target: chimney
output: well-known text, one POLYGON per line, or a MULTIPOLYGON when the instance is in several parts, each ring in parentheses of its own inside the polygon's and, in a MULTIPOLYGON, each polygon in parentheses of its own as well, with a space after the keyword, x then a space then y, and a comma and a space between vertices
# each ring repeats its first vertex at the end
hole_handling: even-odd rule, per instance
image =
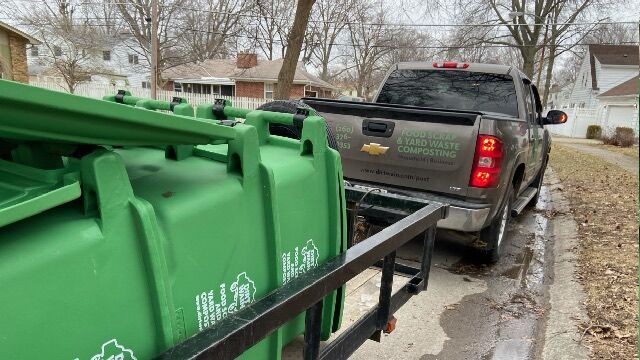
POLYGON ((255 53, 238 53, 237 56, 237 68, 244 69, 248 69, 257 66, 257 54, 255 53))

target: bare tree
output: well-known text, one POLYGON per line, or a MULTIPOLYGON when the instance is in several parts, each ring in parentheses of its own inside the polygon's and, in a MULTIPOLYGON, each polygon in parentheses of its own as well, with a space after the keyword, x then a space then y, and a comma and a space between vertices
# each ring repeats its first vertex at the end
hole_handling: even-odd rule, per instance
MULTIPOLYGON (((95 62, 96 55, 103 50, 109 40, 109 32, 118 27, 111 17, 102 18, 100 25, 93 23, 92 13, 99 9, 86 7, 82 3, 71 0, 58 0, 51 2, 43 2, 36 5, 15 3, 13 8, 14 14, 19 19, 40 39, 45 50, 40 53, 38 64, 45 67, 45 71, 62 78, 68 91, 73 94, 80 83, 90 80, 90 76, 104 71, 99 64, 95 62)), ((101 14, 113 14, 107 7, 101 10, 101 14)))
MULTIPOLYGON (((544 86, 541 90, 543 94, 542 99, 543 105, 546 106, 553 77, 553 73, 556 59, 566 53, 573 52, 576 45, 584 42, 591 43, 622 43, 626 41, 634 41, 636 35, 632 28, 621 24, 603 24, 570 26, 568 21, 575 12, 576 4, 565 1, 552 8, 552 10, 549 15, 549 38, 546 44, 548 46, 542 51, 547 50, 545 81, 544 86)), ((540 79, 540 73, 537 78, 540 79)))
POLYGON ((432 47, 432 46, 436 41, 431 35, 423 31, 418 31, 414 29, 403 29, 403 31, 397 31, 394 37, 395 44, 394 47, 388 55, 384 59, 386 69, 387 68, 394 64, 401 62, 416 61, 427 61, 432 60, 436 53, 432 47))
POLYGON ((484 0, 466 1, 457 4, 460 12, 467 17, 475 15, 477 19, 482 19, 489 25, 499 23, 506 32, 500 31, 500 28, 495 28, 476 44, 491 44, 509 46, 517 48, 522 59, 522 71, 532 79, 536 70, 535 66, 538 59, 537 54, 549 43, 544 41, 545 24, 552 14, 557 14, 557 18, 563 20, 564 25, 556 28, 556 39, 570 28, 566 23, 573 23, 592 6, 601 2, 596 0, 484 0))
POLYGON ((338 38, 344 31, 350 19, 350 15, 356 7, 362 6, 357 0, 319 0, 314 8, 313 17, 314 21, 311 25, 309 31, 311 38, 306 42, 312 42, 316 45, 309 56, 320 69, 319 77, 324 80, 329 80, 329 65, 336 59, 335 51, 338 47, 336 43, 338 38))
POLYGON ((293 81, 304 38, 312 8, 315 0, 298 0, 294 21, 288 36, 286 52, 283 59, 283 63, 279 72, 277 85, 274 94, 274 99, 289 99, 290 95, 290 91, 293 81))
MULTIPOLYGON (((187 0, 159 0, 158 17, 158 73, 165 69, 191 61, 190 54, 184 52, 180 46, 180 32, 195 30, 187 28, 180 20, 187 4, 187 0)), ((145 59, 147 64, 151 64, 151 2, 147 0, 117 0, 116 5, 129 34, 134 41, 133 45, 129 46, 130 50, 145 59)), ((108 2, 111 0, 102 0, 108 2)))
POLYGON ((348 23, 348 43, 346 47, 348 75, 353 79, 358 96, 366 98, 378 84, 386 68, 383 60, 385 56, 391 53, 396 46, 395 39, 398 34, 398 30, 388 26, 388 10, 383 7, 369 5, 355 8, 354 21, 348 23))
POLYGON ((279 57, 284 57, 288 43, 287 39, 291 25, 291 21, 296 3, 292 0, 256 0, 252 9, 254 23, 253 27, 255 30, 253 36, 253 47, 257 49, 269 60, 273 60, 279 57))
POLYGON ((237 40, 242 34, 244 26, 248 24, 247 18, 243 16, 248 14, 252 4, 249 0, 188 0, 179 23, 185 27, 179 32, 178 45, 188 56, 189 60, 201 61, 213 58, 224 58, 237 51, 236 46, 237 40))

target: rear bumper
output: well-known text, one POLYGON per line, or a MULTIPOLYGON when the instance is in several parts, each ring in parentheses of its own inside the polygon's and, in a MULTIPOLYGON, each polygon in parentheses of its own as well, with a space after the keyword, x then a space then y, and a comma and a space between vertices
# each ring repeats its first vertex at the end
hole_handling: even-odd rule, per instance
POLYGON ((474 209, 450 205, 449 210, 449 214, 447 218, 439 221, 437 226, 440 228, 469 232, 478 231, 483 228, 491 209, 489 205, 486 208, 474 209))
POLYGON ((487 203, 476 203, 434 194, 426 192, 421 192, 396 188, 382 185, 350 180, 347 181, 351 184, 357 186, 359 185, 368 188, 374 187, 383 189, 391 193, 431 201, 449 204, 448 217, 442 220, 438 221, 437 227, 439 228, 467 232, 472 232, 481 230, 486 224, 492 209, 492 205, 487 203))

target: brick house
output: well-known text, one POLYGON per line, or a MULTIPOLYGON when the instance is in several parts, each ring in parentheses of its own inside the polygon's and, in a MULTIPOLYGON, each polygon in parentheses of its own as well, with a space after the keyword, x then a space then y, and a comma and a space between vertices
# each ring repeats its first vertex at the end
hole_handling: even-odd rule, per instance
POLYGON ((26 83, 30 82, 29 80, 26 49, 28 44, 34 45, 41 44, 38 40, 23 32, 5 23, 0 22, 0 78, 26 83))
MULTIPOLYGON (((171 91, 244 97, 272 99, 279 72, 284 59, 271 60, 258 60, 257 54, 239 53, 236 59, 212 59, 197 63, 191 63, 166 70, 161 74, 164 81, 163 89, 171 91)), ((337 88, 306 71, 302 63, 298 63, 296 70, 290 95, 292 99, 304 97, 318 97, 331 98, 337 92, 337 88)))

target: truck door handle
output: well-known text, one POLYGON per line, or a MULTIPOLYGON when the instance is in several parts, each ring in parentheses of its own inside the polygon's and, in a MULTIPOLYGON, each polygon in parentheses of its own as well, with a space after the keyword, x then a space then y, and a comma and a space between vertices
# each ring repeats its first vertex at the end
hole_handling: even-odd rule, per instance
POLYGON ((373 136, 380 137, 389 137, 392 135, 395 123, 390 121, 383 121, 377 120, 363 119, 362 128, 363 135, 373 136))

